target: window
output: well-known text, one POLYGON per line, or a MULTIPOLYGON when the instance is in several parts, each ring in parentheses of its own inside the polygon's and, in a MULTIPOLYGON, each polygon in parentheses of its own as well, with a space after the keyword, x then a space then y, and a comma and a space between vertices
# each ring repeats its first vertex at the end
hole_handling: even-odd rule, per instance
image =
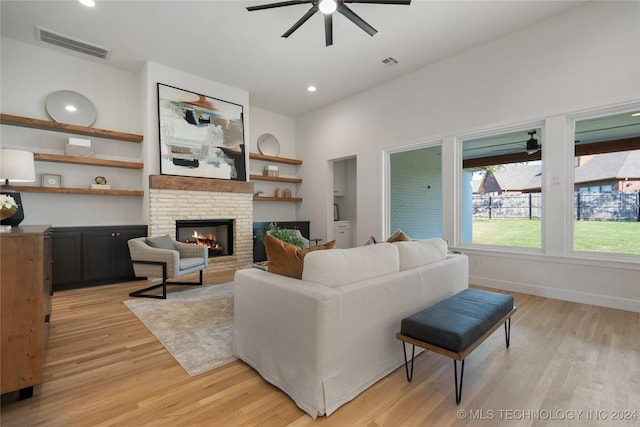
POLYGON ((471 244, 508 246, 532 248, 541 248, 541 232, 542 200, 541 194, 542 172, 541 150, 542 146, 542 128, 534 127, 489 136, 471 137, 462 141, 463 162, 462 193, 462 243, 471 244))
POLYGON ((574 220, 573 249, 577 251, 624 254, 640 254, 640 116, 633 116, 631 111, 625 113, 576 121, 575 126, 575 154, 577 166, 574 170, 574 220))

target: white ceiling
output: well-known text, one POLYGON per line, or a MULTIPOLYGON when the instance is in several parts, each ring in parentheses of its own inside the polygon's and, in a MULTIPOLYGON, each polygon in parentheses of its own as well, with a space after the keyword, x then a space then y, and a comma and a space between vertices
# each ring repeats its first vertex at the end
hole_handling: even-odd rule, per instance
POLYGON ((112 49, 108 60, 88 58, 115 67, 135 71, 147 60, 248 91, 251 105, 294 117, 393 79, 563 12, 584 2, 580 1, 438 1, 414 0, 410 6, 390 5, 350 4, 350 8, 379 31, 373 38, 339 14, 334 19, 334 46, 325 47, 323 19, 319 12, 287 39, 280 37, 310 8, 307 4, 250 12, 245 7, 269 2, 245 1, 134 1, 96 0, 96 8, 86 8, 74 0, 58 1, 15 1, 1 0, 0 5, 1 20, 0 31, 2 36, 53 49, 63 50, 36 40, 34 26, 40 26, 63 35, 112 49), (381 61, 391 55, 400 62, 393 66, 384 65, 381 61), (319 89, 310 94, 305 89, 312 84, 319 89))

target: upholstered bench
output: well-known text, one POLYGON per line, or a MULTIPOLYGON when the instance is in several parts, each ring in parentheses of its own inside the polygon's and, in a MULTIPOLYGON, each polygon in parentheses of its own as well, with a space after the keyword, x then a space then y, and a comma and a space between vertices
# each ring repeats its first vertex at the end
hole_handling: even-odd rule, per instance
POLYGON ((504 323, 506 344, 509 348, 511 315, 516 311, 513 296, 468 288, 425 309, 402 320, 401 325, 401 331, 395 336, 402 341, 405 358, 405 369, 408 381, 412 381, 415 345, 453 359, 454 363, 454 374, 456 397, 456 405, 461 399, 465 357, 469 354, 504 323), (411 367, 409 371, 405 343, 412 344, 411 367), (461 371, 459 384, 457 373, 458 361, 461 361, 461 371))

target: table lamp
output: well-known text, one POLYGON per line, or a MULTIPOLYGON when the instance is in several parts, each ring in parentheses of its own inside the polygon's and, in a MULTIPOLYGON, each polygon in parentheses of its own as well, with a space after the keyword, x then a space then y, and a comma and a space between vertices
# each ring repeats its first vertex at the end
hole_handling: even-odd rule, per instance
POLYGON ((6 182, 2 185, 0 193, 11 196, 16 202, 18 206, 18 210, 15 214, 8 218, 1 220, 2 225, 18 226, 24 220, 24 212, 20 194, 10 184, 10 182, 32 182, 36 180, 35 171, 34 157, 32 152, 9 149, 0 149, 0 179, 6 182))

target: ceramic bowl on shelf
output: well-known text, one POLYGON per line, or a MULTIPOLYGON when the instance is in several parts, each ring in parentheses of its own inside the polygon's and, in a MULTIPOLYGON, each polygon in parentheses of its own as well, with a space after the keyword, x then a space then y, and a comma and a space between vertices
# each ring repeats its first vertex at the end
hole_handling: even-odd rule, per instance
POLYGON ((278 157, 280 150, 280 146, 279 142, 277 138, 271 134, 266 133, 261 135, 258 139, 257 146, 260 153, 264 155, 269 156, 278 157))

